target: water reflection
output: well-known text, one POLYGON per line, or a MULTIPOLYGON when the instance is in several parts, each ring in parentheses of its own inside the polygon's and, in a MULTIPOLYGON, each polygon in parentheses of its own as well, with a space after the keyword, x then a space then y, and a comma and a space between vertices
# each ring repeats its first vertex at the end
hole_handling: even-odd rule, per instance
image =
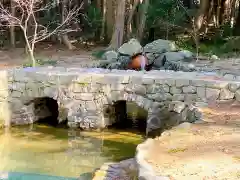
POLYGON ((59 129, 43 126, 34 126, 30 128, 25 126, 25 127, 12 128, 9 130, 0 130, 0 157, 1 161, 0 166, 0 172, 16 172, 33 173, 69 177, 77 177, 83 173, 91 172, 96 168, 100 167, 105 162, 116 161, 134 156, 136 145, 142 141, 141 136, 135 133, 114 131, 100 132, 82 132, 74 130, 59 129))

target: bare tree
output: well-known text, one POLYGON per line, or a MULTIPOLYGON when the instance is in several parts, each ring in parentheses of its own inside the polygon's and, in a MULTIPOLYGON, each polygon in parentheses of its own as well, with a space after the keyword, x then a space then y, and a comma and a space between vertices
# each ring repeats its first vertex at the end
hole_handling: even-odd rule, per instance
POLYGON ((5 26, 9 27, 16 26, 20 27, 23 33, 29 55, 32 62, 32 66, 36 66, 36 61, 34 55, 35 47, 36 43, 40 42, 53 35, 58 33, 65 34, 69 32, 74 31, 73 29, 68 29, 67 27, 70 22, 75 19, 78 14, 81 7, 82 7, 83 3, 78 7, 74 7, 68 10, 68 12, 64 14, 64 20, 59 23, 57 22, 49 22, 46 26, 40 23, 37 18, 37 14, 42 13, 48 11, 53 8, 55 8, 55 5, 50 3, 44 4, 43 0, 13 0, 12 7, 19 13, 13 13, 0 2, 0 26, 5 26), (55 23, 58 25, 51 31, 49 27, 55 23), (33 29, 33 33, 28 31, 29 26, 33 29))

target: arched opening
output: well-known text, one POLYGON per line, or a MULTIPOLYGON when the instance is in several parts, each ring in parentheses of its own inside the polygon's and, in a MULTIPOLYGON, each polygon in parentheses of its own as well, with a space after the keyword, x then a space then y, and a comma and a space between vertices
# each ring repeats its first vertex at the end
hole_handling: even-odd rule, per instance
POLYGON ((33 123, 40 124, 42 124, 56 127, 57 126, 62 125, 67 123, 67 120, 60 123, 59 122, 59 108, 58 103, 55 99, 48 97, 37 97, 24 104, 31 107, 31 109, 33 117, 33 123))
POLYGON ((109 120, 113 122, 111 126, 108 127, 110 128, 118 129, 133 130, 141 132, 145 132, 146 130, 146 124, 148 113, 146 110, 136 104, 135 102, 131 101, 120 100, 115 102, 114 101, 113 105, 108 105, 105 109, 104 113, 106 118, 106 116, 112 120, 109 120))

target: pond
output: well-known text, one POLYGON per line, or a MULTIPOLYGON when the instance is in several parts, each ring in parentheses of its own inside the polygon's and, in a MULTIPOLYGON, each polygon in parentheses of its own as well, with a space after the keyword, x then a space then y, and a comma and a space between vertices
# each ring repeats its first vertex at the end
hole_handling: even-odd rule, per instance
POLYGON ((103 163, 111 161, 118 161, 135 156, 136 145, 142 142, 142 136, 139 134, 134 132, 110 130, 102 132, 85 132, 78 130, 60 129, 44 126, 37 125, 27 126, 16 127, 9 129, 0 129, 0 172, 7 172, 0 174, 0 178, 9 180, 18 179, 24 180, 33 179, 42 179, 46 180, 50 179, 54 180, 54 176, 60 177, 55 179, 60 180, 62 176, 67 180, 74 179, 85 173, 90 173, 101 166, 103 163), (21 176, 23 178, 15 178, 21 176))

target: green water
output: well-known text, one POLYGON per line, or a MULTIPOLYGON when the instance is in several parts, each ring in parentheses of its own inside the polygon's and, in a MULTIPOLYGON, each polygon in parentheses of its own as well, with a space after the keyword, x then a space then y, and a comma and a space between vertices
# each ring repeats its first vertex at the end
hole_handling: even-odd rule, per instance
POLYGON ((96 168, 100 167, 103 163, 111 161, 119 161, 123 159, 129 158, 134 156, 136 147, 142 140, 141 136, 133 132, 106 131, 104 132, 82 132, 79 130, 58 129, 44 126, 27 126, 22 127, 17 127, 9 129, 0 129, 0 172, 12 172, 29 173, 45 175, 68 177, 77 177, 81 174, 92 172, 96 168))

